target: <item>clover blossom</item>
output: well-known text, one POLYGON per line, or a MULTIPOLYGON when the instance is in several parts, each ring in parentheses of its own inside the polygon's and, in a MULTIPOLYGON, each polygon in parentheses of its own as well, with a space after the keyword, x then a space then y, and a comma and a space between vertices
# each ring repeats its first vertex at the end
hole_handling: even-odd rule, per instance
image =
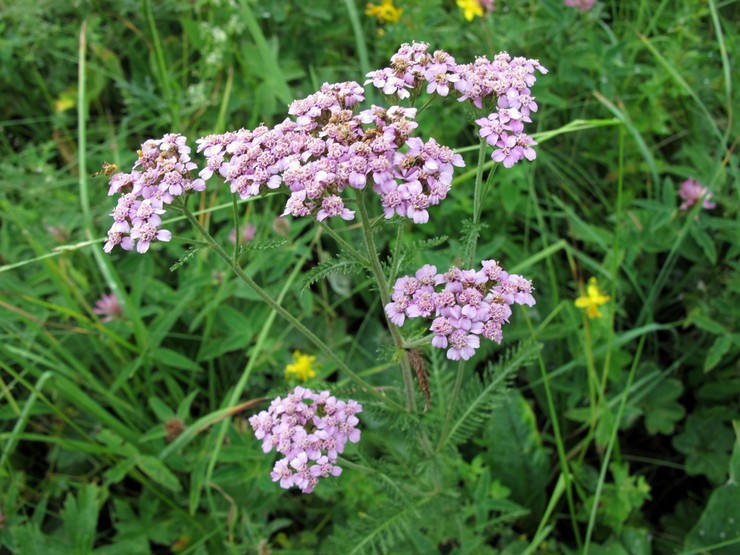
POLYGON ((343 469, 336 464, 338 455, 344 451, 347 442, 358 443, 362 434, 356 426, 360 421, 355 415, 362 412, 362 405, 353 400, 346 401, 338 400, 327 391, 317 392, 298 386, 283 399, 278 397, 272 401, 269 408, 248 419, 257 439, 263 440, 262 450, 267 453, 274 449, 284 457, 276 462, 271 473, 272 481, 280 483, 280 487, 287 489, 296 486, 304 493, 311 493, 321 478, 340 475, 343 469))
POLYGON ((426 264, 412 276, 403 276, 394 283, 391 302, 384 307, 388 319, 397 326, 402 326, 406 319, 433 318, 429 329, 433 332, 432 345, 437 348, 446 349, 449 360, 469 360, 480 346, 480 337, 502 343, 502 327, 510 320, 512 304, 533 306, 535 301, 531 282, 522 276, 508 273, 494 260, 482 261, 480 270, 464 270, 454 267, 440 275, 435 266, 426 264))
MULTIPOLYGON (((525 123, 531 123, 531 114, 539 109, 530 88, 536 82, 535 71, 545 74, 547 70, 537 60, 511 56, 505 52, 498 53, 492 61, 485 57, 478 57, 473 63, 458 64, 449 53, 439 50, 430 54, 426 43, 413 42, 412 44, 403 44, 391 58, 391 66, 367 73, 366 84, 371 84, 387 95, 394 95, 401 99, 417 95, 424 89, 427 93, 442 96, 454 95, 461 101, 469 101, 478 109, 494 110, 485 117, 475 120, 480 127, 480 134, 494 150, 491 158, 509 168, 523 159, 534 160, 537 154, 532 147, 537 143, 523 131, 525 123)), ((471 20, 476 16, 482 16, 484 7, 488 12, 494 9, 493 2, 473 0, 458 0, 458 6, 464 10, 466 19, 471 20)))
POLYGON ((690 210, 699 200, 703 199, 702 208, 707 209, 712 209, 716 207, 716 203, 711 200, 713 194, 709 191, 707 187, 690 177, 687 181, 682 182, 678 194, 684 201, 679 208, 685 211, 690 210))
POLYGON ((123 317, 123 311, 119 301, 115 293, 104 294, 97 300, 92 312, 102 317, 100 321, 104 323, 123 317))
POLYGON ((580 10, 586 12, 591 10, 594 6, 595 0, 564 0, 564 5, 568 7, 572 7, 580 10))
POLYGON ((120 246, 125 250, 132 250, 135 244, 137 252, 143 253, 147 252, 151 243, 158 241, 166 242, 171 240, 171 231, 161 229, 161 215, 165 213, 164 206, 172 203, 174 199, 194 191, 201 191, 205 189, 205 182, 199 178, 193 179, 189 173, 197 167, 190 159, 190 148, 186 143, 186 138, 178 134, 167 134, 157 140, 151 139, 142 144, 139 152, 139 157, 133 166, 131 173, 117 173, 110 177, 108 195, 120 194, 117 205, 111 214, 114 221, 108 232, 108 239, 104 247, 105 253, 110 253, 115 246, 120 246))

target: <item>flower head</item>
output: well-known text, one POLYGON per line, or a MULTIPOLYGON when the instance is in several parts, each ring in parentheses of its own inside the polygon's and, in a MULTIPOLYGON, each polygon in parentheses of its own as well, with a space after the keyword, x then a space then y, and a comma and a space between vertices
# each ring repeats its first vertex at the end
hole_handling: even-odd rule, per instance
POLYGON ((681 204, 680 209, 686 211, 691 209, 699 200, 703 198, 702 208, 707 209, 712 209, 716 207, 716 203, 711 200, 713 194, 707 190, 709 189, 698 182, 691 177, 682 183, 679 190, 679 196, 685 201, 681 204))
POLYGON ((393 23, 398 22, 402 14, 403 10, 397 7, 393 4, 393 0, 382 0, 380 4, 367 3, 365 14, 371 17, 375 17, 381 23, 393 23))
POLYGON ((337 458, 345 449, 347 442, 356 443, 361 440, 361 432, 357 427, 359 420, 355 415, 362 412, 362 405, 353 400, 345 401, 336 399, 329 391, 316 392, 299 386, 284 398, 278 397, 272 401, 269 408, 249 418, 249 422, 255 433, 255 437, 263 441, 262 450, 267 453, 274 449, 285 457, 276 462, 270 475, 274 482, 278 482, 284 490, 296 485, 304 493, 311 493, 321 478, 340 475, 343 469, 337 465, 337 458))
POLYGON ((457 0, 457 5, 463 12, 464 17, 468 21, 472 21, 476 17, 482 17, 484 14, 483 7, 478 0, 457 0))
POLYGON ((596 277, 591 277, 586 290, 586 294, 581 296, 575 300, 576 307, 586 309, 588 317, 591 319, 602 316, 599 307, 609 301, 610 297, 604 294, 599 290, 596 277))
POLYGON ((432 346, 447 350, 447 357, 451 360, 469 360, 480 346, 480 336, 498 343, 502 342, 502 326, 508 322, 512 312, 510 306, 514 304, 533 306, 535 302, 532 283, 522 276, 507 273, 495 260, 482 261, 482 270, 461 270, 454 267, 442 274, 438 274, 436 267, 427 264, 416 272, 415 277, 401 276, 393 286, 392 301, 384 307, 389 320, 399 327, 404 325, 406 319, 426 318, 432 320, 430 329, 434 334, 432 346))
POLYGON ((121 317, 123 313, 121 306, 117 297, 114 293, 108 294, 104 294, 97 300, 93 309, 94 314, 102 315, 101 322, 107 322, 121 317))
POLYGON ((586 12, 591 10, 594 6, 595 0, 565 0, 564 2, 565 6, 570 7, 576 8, 582 11, 586 12))
POLYGON ((286 378, 290 377, 294 377, 301 381, 305 381, 316 376, 316 373, 313 366, 316 360, 316 356, 309 355, 301 353, 301 351, 297 350, 293 352, 293 363, 286 365, 285 372, 286 378))

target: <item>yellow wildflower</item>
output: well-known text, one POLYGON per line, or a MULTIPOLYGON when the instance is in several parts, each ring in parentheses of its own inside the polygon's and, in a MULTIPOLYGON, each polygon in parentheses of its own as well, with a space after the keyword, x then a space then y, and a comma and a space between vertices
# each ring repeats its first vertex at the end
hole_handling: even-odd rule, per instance
POLYGON ((457 6, 464 11, 463 12, 464 16, 467 21, 472 21, 476 17, 482 17, 484 14, 483 8, 478 0, 457 0, 457 6))
POLYGON ((302 353, 297 349, 293 354, 293 363, 287 365, 285 369, 286 378, 293 376, 301 381, 305 381, 316 376, 313 365, 316 360, 316 356, 308 355, 302 353))
POLYGON ((577 308, 587 309, 587 314, 590 319, 603 316, 602 315, 598 307, 608 302, 610 298, 609 296, 604 294, 599 290, 596 277, 591 277, 586 290, 586 295, 581 296, 574 301, 577 308))
POLYGON ((400 18, 403 10, 398 8, 393 4, 393 0, 382 0, 381 4, 377 4, 368 3, 366 6, 366 15, 377 18, 382 23, 396 23, 400 18))

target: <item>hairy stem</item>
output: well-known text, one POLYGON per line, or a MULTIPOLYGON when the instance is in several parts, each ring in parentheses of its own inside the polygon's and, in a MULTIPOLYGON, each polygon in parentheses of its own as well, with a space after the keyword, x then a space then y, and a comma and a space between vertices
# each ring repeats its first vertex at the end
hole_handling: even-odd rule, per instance
MULTIPOLYGON (((370 221, 364 198, 364 192, 357 190, 356 194, 365 243, 368 253, 371 270, 378 284, 381 302, 384 307, 391 302, 388 283, 380 262, 370 226, 370 221)), ((407 354, 403 348, 404 342, 398 329, 388 318, 384 311, 385 319, 395 345, 401 353, 400 362, 406 393, 407 411, 416 412, 416 406, 414 386, 411 367, 407 354)))

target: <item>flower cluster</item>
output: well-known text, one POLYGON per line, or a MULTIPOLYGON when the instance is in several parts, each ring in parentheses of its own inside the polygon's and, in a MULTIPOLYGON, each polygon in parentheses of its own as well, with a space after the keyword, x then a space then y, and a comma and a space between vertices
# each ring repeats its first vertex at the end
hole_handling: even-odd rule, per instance
POLYGON ((582 309, 585 309, 587 314, 590 319, 599 318, 603 315, 598 307, 605 304, 610 300, 610 297, 601 292, 598 286, 598 282, 596 277, 590 277, 587 287, 585 295, 582 295, 575 300, 575 306, 582 309))
POLYGON ((461 9, 466 20, 471 22, 476 17, 484 17, 484 8, 486 12, 491 12, 495 10, 495 0, 457 0, 457 6, 461 9))
POLYGON ((205 181, 218 172, 229 184, 232 192, 246 198, 285 186, 290 192, 283 215, 298 217, 313 215, 320 221, 337 216, 347 220, 354 219, 354 211, 347 208, 342 194, 348 187, 361 190, 371 181, 373 190, 380 196, 386 219, 395 215, 411 218, 417 223, 425 223, 429 217, 427 208, 446 198, 451 186, 454 167, 464 165, 463 157, 432 139, 426 142, 411 135, 417 126, 415 109, 394 106, 387 109, 376 106, 355 113, 356 106, 364 100, 363 89, 356 81, 323 85, 320 91, 291 104, 289 112, 296 120, 287 119, 273 128, 262 126, 252 131, 245 130, 199 138, 197 151, 205 155, 208 164, 199 174, 205 181))
POLYGON ((585 12, 589 11, 594 7, 595 0, 565 0, 564 2, 565 6, 575 8, 585 12))
POLYGON ((716 203, 711 200, 713 194, 708 189, 692 177, 682 183, 679 190, 679 196, 683 199, 683 203, 680 205, 680 209, 685 211, 691 209, 699 200, 703 199, 702 207, 705 209, 712 209, 716 207, 716 203))
POLYGON ((426 85, 426 92, 443 96, 454 95, 461 101, 470 101, 477 109, 494 108, 488 116, 475 120, 480 127, 480 134, 494 149, 492 158, 508 168, 523 159, 533 160, 536 156, 533 147, 536 143, 531 137, 523 132, 524 124, 531 122, 530 114, 539 110, 530 88, 536 82, 535 71, 548 72, 537 60, 511 56, 505 52, 498 53, 492 61, 485 57, 478 57, 473 63, 458 64, 450 54, 440 50, 430 53, 428 44, 415 42, 411 44, 404 44, 391 58, 391 66, 369 73, 367 82, 382 90, 384 94, 405 98, 419 94, 426 85))
POLYGON ((433 319, 430 329, 434 334, 432 346, 447 350, 447 357, 451 360, 469 360, 480 345, 480 336, 498 343, 502 341, 502 327, 510 320, 512 304, 525 304, 532 307, 535 303, 531 282, 520 275, 509 274, 494 260, 485 260, 480 270, 462 270, 455 267, 440 275, 435 266, 425 265, 412 276, 404 276, 398 279, 393 288, 392 301, 385 306, 385 313, 393 324, 401 327, 407 319, 424 318, 433 319))
POLYGON ((394 23, 399 21, 402 14, 403 10, 395 6, 392 0, 381 0, 380 4, 367 3, 365 13, 367 15, 375 18, 381 23, 394 23))
POLYGON ((102 317, 100 321, 104 323, 123 317, 123 311, 119 301, 115 293, 104 294, 97 300, 92 312, 102 317))
POLYGON ((362 406, 354 400, 344 401, 338 400, 327 391, 317 393, 302 387, 297 387, 284 398, 277 397, 273 400, 268 410, 250 417, 249 422, 257 438, 263 441, 263 451, 267 453, 274 449, 284 457, 275 463, 271 476, 283 488, 288 489, 293 486, 300 488, 303 493, 311 493, 321 477, 339 476, 343 469, 336 464, 338 455, 343 452, 347 442, 358 443, 361 433, 356 427, 360 420, 355 415, 362 412, 362 406))
POLYGON ((299 380, 304 382, 312 378, 316 377, 316 373, 314 369, 314 365, 316 361, 316 356, 302 353, 299 349, 293 352, 293 362, 287 365, 285 369, 285 377, 287 378, 294 377, 299 380))
POLYGON ((152 241, 170 241, 171 233, 167 230, 161 229, 161 215, 165 213, 164 206, 172 203, 175 198, 193 191, 201 191, 205 189, 205 182, 201 179, 193 179, 189 173, 197 167, 190 159, 190 147, 186 145, 186 138, 178 134, 168 134, 158 140, 149 140, 142 144, 138 159, 135 163, 131 173, 115 173, 110 180, 109 195, 120 194, 117 205, 111 214, 115 221, 108 232, 108 239, 104 247, 105 252, 110 253, 115 246, 119 245, 125 250, 132 250, 135 243, 137 252, 146 253, 152 241))

